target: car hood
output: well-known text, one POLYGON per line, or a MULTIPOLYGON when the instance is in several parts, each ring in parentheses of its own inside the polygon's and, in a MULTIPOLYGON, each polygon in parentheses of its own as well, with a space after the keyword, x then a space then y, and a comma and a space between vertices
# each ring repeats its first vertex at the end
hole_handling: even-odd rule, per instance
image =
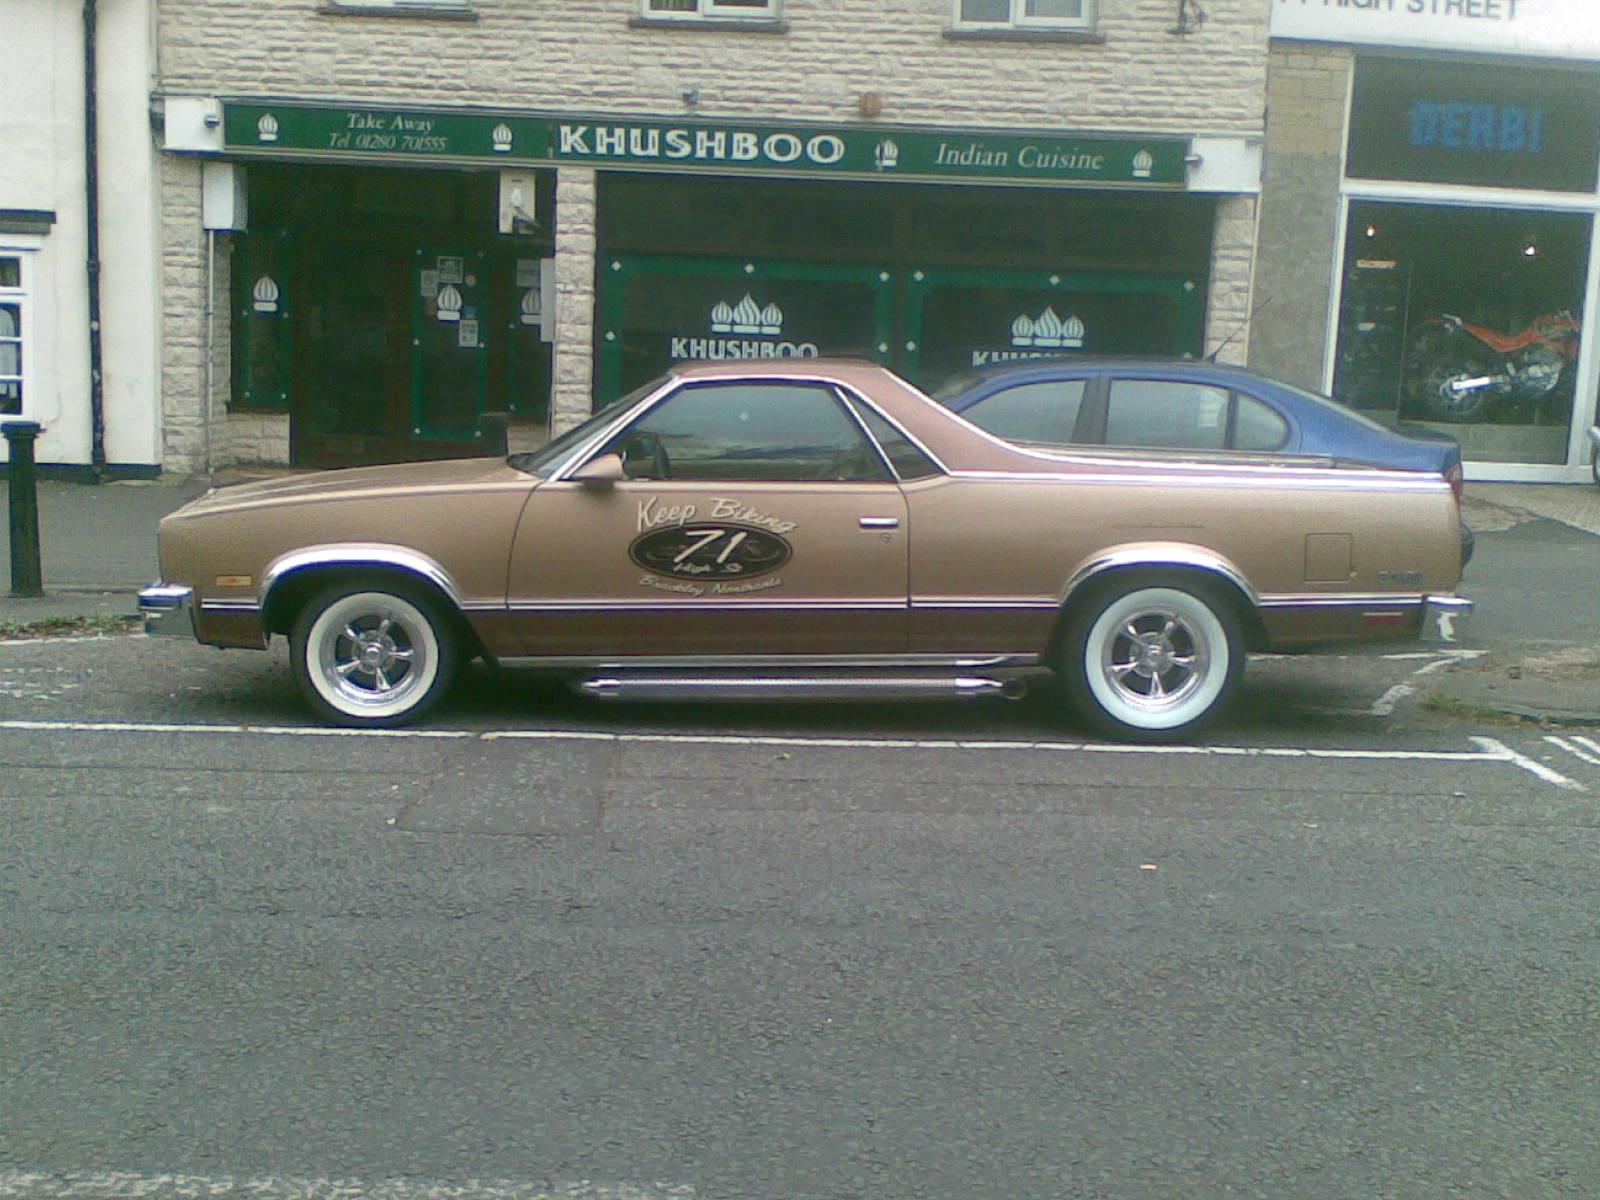
POLYGON ((177 511, 175 517, 213 515, 230 511, 361 498, 370 499, 467 488, 504 486, 508 481, 520 481, 531 489, 538 481, 509 466, 503 458, 489 457, 396 464, 307 473, 214 488, 177 511))

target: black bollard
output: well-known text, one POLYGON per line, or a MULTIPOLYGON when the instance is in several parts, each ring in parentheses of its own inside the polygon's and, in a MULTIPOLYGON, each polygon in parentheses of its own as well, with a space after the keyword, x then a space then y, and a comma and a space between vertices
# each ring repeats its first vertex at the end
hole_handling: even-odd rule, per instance
POLYGON ((9 528, 11 571, 11 596, 17 598, 35 598, 43 595, 38 511, 33 442, 42 428, 38 423, 30 421, 5 421, 3 428, 9 451, 9 528))

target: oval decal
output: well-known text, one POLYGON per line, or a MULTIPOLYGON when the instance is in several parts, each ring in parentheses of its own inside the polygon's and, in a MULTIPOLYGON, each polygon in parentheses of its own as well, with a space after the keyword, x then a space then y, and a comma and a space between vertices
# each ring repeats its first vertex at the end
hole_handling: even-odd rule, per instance
POLYGON ((646 570, 679 578, 716 581, 753 578, 779 569, 791 559, 792 548, 785 539, 757 527, 729 522, 698 522, 649 532, 638 537, 630 544, 629 555, 633 562, 646 570))

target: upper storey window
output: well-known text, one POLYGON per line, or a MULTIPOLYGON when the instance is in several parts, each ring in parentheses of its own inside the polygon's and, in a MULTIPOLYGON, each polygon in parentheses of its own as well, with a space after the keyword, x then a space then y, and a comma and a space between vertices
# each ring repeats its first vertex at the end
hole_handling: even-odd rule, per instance
POLYGON ((955 27, 961 30, 1070 30, 1085 31, 1092 28, 1095 0, 955 0, 955 27))
POLYGON ((769 22, 777 21, 782 0, 641 0, 641 13, 645 19, 769 22))
POLYGON ((321 12, 333 14, 344 13, 369 16, 436 17, 471 20, 476 18, 469 0, 324 0, 321 12))

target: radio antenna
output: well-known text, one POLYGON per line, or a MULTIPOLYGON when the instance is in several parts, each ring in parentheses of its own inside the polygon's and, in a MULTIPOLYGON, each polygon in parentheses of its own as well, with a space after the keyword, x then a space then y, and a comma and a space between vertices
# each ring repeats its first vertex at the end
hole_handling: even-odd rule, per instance
POLYGON ((1207 361, 1216 362, 1221 351, 1237 337, 1240 332, 1252 324, 1257 315, 1269 305, 1273 297, 1269 296, 1261 301, 1246 317, 1239 321, 1224 339, 1205 357, 1207 361))

